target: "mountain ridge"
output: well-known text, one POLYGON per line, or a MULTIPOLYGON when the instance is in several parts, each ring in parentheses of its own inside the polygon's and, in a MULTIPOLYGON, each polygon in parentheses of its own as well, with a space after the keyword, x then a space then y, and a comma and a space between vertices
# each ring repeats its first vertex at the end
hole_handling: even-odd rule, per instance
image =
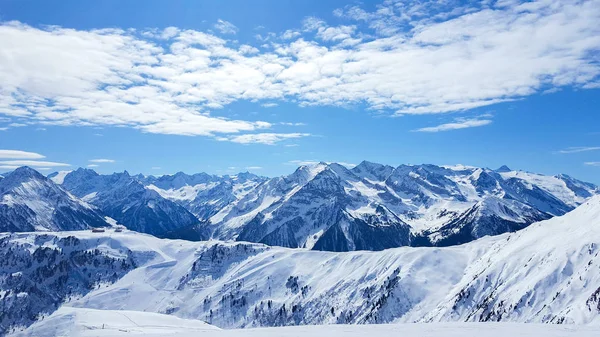
POLYGON ((486 235, 496 235, 521 229, 534 222, 565 214, 599 191, 597 186, 563 175, 547 176, 521 171, 509 171, 507 166, 494 170, 469 166, 405 165, 393 166, 364 161, 352 168, 335 163, 320 163, 298 167, 293 173, 282 177, 268 178, 249 173, 220 176, 199 173, 190 175, 182 172, 163 176, 130 175, 127 171, 106 175, 99 174, 93 170, 80 168, 76 170, 50 174, 51 179, 45 182, 70 193, 83 204, 92 205, 95 210, 130 229, 163 237, 196 240, 213 239, 250 241, 295 248, 338 251, 355 250, 379 250, 401 246, 448 246, 468 242, 486 235))

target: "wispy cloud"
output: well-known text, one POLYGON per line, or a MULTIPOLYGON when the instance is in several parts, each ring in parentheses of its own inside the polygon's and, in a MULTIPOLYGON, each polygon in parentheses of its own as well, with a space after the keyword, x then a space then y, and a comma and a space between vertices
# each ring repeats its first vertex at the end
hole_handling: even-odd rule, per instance
POLYGON ((285 40, 289 40, 297 37, 301 35, 301 32, 289 29, 287 30, 281 34, 281 38, 285 40))
POLYGON ((559 150, 558 153, 565 154, 577 153, 584 152, 592 151, 596 151, 600 150, 600 147, 571 147, 561 150, 559 150))
POLYGON ((586 162, 583 164, 590 166, 595 166, 600 167, 600 162, 586 162))
POLYGON ((477 127, 488 125, 492 123, 492 119, 484 119, 475 118, 471 119, 455 119, 455 122, 447 123, 435 126, 420 128, 412 131, 416 132, 430 132, 430 133, 446 131, 477 127))
POLYGON ((95 168, 100 166, 96 164, 95 164, 90 164, 86 166, 89 168, 95 168))
POLYGON ((230 22, 220 19, 219 18, 217 22, 214 26, 214 28, 224 34, 235 34, 238 32, 238 28, 233 24, 230 22))
POLYGON ((156 166, 154 167, 150 168, 153 170, 161 170, 161 167, 156 166))
POLYGON ((245 170, 251 170, 249 171, 256 170, 260 170, 263 168, 260 166, 249 166, 245 168, 247 169, 245 170))
POLYGON ((0 150, 0 159, 41 159, 45 158, 45 156, 38 153, 24 151, 16 150, 0 150))
POLYGON ((256 143, 260 144, 273 145, 284 140, 293 139, 310 136, 310 134, 306 133, 260 133, 256 134, 248 134, 231 137, 226 139, 226 140, 237 143, 244 144, 249 144, 256 143))
POLYGON ((111 159, 92 159, 90 160, 89 161, 89 162, 96 163, 115 163, 115 160, 111 159))
POLYGON ((285 163, 285 164, 289 165, 300 166, 306 166, 315 165, 319 163, 319 161, 313 160, 291 160, 285 163))
POLYGON ((352 168, 356 166, 357 166, 357 165, 353 163, 343 162, 335 162, 338 164, 344 166, 348 168, 352 168))
POLYGON ((21 166, 42 167, 59 167, 70 166, 70 164, 56 162, 46 161, 23 160, 2 160, 4 161, 0 161, 0 165, 17 166, 21 166))
POLYGON ((292 126, 306 126, 306 124, 301 122, 282 122, 278 124, 281 124, 279 125, 292 126))

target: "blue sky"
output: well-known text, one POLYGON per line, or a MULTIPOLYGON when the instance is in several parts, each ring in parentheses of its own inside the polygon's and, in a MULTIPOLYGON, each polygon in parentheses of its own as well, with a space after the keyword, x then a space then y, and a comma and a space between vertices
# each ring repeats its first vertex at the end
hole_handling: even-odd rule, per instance
POLYGON ((365 159, 395 165, 406 163, 462 164, 495 168, 505 164, 512 168, 550 174, 563 173, 600 184, 600 10, 600 1, 574 1, 528 2, 504 1, 425 3, 412 2, 292 1, 167 1, 1 1, 0 12, 0 170, 8 170, 25 163, 47 172, 90 166, 105 173, 127 169, 131 173, 162 174, 180 171, 230 174, 246 170, 269 176, 291 173, 300 164, 315 161, 332 161, 355 164, 365 159))

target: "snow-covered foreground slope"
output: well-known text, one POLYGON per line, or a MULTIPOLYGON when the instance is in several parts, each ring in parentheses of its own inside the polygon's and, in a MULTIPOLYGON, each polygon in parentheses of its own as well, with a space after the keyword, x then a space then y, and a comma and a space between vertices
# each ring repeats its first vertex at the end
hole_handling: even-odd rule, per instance
POLYGON ((180 319, 172 316, 144 312, 99 310, 72 308, 61 308, 54 314, 15 336, 55 337, 60 336, 93 337, 126 336, 171 336, 190 337, 194 336, 217 337, 334 337, 338 336, 351 337, 360 337, 372 335, 382 336, 427 337, 501 337, 510 336, 535 337, 594 337, 600 335, 600 328, 591 326, 572 326, 504 323, 500 324, 478 323, 390 324, 372 325, 348 325, 304 326, 234 330, 222 330, 200 321, 180 319))
POLYGON ((134 311, 99 310, 79 308, 62 307, 50 316, 34 324, 24 331, 17 332, 13 336, 25 336, 46 337, 69 336, 79 337, 104 336, 196 336, 200 335, 204 336, 219 329, 202 321, 182 319, 171 315, 134 311))

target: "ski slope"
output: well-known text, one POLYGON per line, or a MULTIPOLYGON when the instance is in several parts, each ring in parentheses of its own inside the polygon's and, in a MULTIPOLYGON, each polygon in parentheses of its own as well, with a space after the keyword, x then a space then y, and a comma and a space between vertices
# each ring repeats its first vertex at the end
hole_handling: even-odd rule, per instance
POLYGON ((329 337, 342 336, 346 337, 381 336, 426 337, 502 337, 509 336, 532 337, 595 337, 600 335, 600 327, 503 323, 454 323, 408 324, 352 325, 300 326, 289 327, 229 330, 222 330, 200 321, 180 319, 169 315, 130 311, 115 311, 69 308, 61 308, 56 313, 21 332, 12 336, 23 336, 48 337, 63 336, 90 337, 150 336, 207 337, 329 337))

